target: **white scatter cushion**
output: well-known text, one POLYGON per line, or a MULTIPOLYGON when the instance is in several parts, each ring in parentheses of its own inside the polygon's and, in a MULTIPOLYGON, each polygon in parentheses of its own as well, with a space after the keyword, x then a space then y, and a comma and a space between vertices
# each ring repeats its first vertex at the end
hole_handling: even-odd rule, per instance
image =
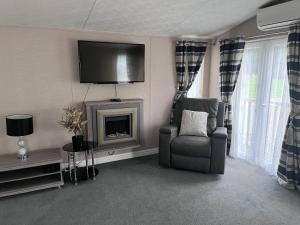
POLYGON ((207 136, 207 121, 208 113, 204 112, 194 111, 187 110, 183 110, 182 115, 181 126, 179 135, 186 135, 203 136, 207 136))

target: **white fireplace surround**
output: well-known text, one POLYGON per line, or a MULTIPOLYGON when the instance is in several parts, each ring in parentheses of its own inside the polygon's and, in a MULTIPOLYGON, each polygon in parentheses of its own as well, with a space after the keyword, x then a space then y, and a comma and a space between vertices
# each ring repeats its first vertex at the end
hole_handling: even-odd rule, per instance
POLYGON ((97 120, 98 146, 104 146, 109 144, 120 143, 128 142, 133 141, 137 141, 137 108, 120 108, 116 109, 105 109, 97 110, 97 120), (130 136, 126 136, 122 138, 108 138, 106 137, 105 128, 105 118, 109 116, 109 117, 114 116, 121 116, 124 115, 130 115, 130 136))

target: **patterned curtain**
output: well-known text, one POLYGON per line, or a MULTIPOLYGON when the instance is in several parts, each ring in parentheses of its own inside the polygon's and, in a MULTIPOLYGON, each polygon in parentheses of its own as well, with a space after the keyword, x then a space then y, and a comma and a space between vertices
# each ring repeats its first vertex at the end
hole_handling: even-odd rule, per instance
POLYGON ((220 41, 220 84, 221 100, 225 103, 225 107, 224 124, 227 129, 228 133, 227 148, 227 154, 229 154, 231 141, 232 127, 232 118, 231 99, 238 77, 241 65, 245 44, 245 40, 240 37, 239 38, 229 39, 225 39, 220 41))
POLYGON ((290 28, 288 39, 288 49, 287 64, 290 94, 291 107, 291 111, 289 117, 281 152, 281 156, 277 173, 279 178, 279 183, 280 183, 288 188, 300 190, 300 23, 290 28))
POLYGON ((170 123, 173 123, 173 114, 175 107, 176 103, 183 97, 185 97, 188 91, 192 85, 199 70, 203 60, 207 47, 207 43, 203 42, 185 41, 176 41, 176 64, 177 86, 177 91, 174 98, 172 107, 172 111, 170 121, 170 123))

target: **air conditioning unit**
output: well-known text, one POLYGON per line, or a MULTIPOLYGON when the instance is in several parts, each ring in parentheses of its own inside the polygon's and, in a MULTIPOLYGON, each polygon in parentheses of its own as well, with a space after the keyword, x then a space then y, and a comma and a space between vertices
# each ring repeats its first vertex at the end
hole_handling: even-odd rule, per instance
POLYGON ((296 0, 292 1, 276 5, 264 8, 258 10, 257 15, 257 24, 259 29, 263 31, 265 31, 285 28, 293 24, 300 22, 300 0, 296 0))

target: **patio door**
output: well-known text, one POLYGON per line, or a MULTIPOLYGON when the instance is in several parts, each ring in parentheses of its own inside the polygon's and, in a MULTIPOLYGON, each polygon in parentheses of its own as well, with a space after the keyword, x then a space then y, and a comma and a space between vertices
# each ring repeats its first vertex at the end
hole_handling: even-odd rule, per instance
POLYGON ((241 158, 258 165, 262 167, 270 173, 275 175, 277 170, 285 128, 289 113, 289 99, 287 71, 287 38, 282 39, 270 40, 251 42, 246 44, 240 75, 233 97, 233 129, 231 149, 231 155, 235 157, 241 158))

